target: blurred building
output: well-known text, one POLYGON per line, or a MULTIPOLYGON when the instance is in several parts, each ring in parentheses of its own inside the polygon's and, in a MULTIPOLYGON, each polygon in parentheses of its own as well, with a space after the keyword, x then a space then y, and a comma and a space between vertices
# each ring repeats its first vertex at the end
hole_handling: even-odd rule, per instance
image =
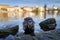
POLYGON ((42 12, 44 11, 44 8, 43 7, 39 7, 39 11, 42 12))
POLYGON ((8 17, 7 8, 11 8, 10 7, 9 5, 4 5, 6 4, 2 5, 4 4, 0 4, 0 17, 8 17))
POLYGON ((8 17, 12 17, 10 18, 14 17, 18 17, 17 18, 22 16, 23 10, 19 7, 16 6, 12 7, 8 5, 7 5, 3 4, 5 5, 0 5, 0 17, 5 17, 3 18, 8 17))
POLYGON ((8 8, 8 13, 9 11, 8 16, 11 17, 17 17, 18 18, 22 16, 23 10, 19 7, 10 7, 12 8, 8 8))
POLYGON ((32 8, 27 6, 22 7, 23 10, 27 12, 31 12, 32 10, 32 8))
POLYGON ((29 17, 29 15, 30 15, 32 11, 32 7, 25 6, 23 7, 22 8, 24 12, 23 13, 23 17, 29 17))

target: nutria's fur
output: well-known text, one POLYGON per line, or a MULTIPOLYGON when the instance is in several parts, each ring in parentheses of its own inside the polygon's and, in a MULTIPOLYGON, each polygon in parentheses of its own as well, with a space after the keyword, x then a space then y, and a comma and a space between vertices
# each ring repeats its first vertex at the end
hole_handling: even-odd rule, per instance
POLYGON ((34 22, 32 18, 28 17, 26 19, 25 17, 23 24, 24 34, 27 34, 34 35, 34 22))

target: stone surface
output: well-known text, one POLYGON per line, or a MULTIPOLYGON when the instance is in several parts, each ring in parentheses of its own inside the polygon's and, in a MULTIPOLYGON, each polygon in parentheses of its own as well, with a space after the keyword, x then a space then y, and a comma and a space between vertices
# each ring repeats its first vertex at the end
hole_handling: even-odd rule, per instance
POLYGON ((18 32, 19 27, 20 26, 16 25, 11 27, 10 26, 5 28, 0 29, 0 38, 4 38, 8 36, 9 34, 14 35, 18 32))
POLYGON ((47 20, 43 21, 40 23, 39 24, 42 30, 46 31, 53 30, 55 29, 57 24, 56 25, 56 20, 53 18, 48 18, 50 19, 45 19, 47 20))
POLYGON ((12 40, 39 40, 34 36, 28 35, 24 35, 20 37, 16 37, 12 40))

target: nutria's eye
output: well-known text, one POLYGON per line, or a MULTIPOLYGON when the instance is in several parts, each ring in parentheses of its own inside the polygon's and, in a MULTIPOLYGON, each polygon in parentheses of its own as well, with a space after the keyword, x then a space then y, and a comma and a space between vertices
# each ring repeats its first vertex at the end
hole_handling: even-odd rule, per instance
POLYGON ((30 20, 29 19, 28 24, 32 24, 34 22, 30 20))
POLYGON ((32 22, 32 20, 27 21, 30 22, 32 22))

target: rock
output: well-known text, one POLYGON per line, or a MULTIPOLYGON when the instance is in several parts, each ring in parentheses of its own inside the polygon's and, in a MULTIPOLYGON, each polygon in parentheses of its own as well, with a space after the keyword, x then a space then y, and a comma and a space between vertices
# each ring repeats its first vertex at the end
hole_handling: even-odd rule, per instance
POLYGON ((18 32, 19 26, 17 25, 13 26, 15 27, 8 28, 9 33, 13 35, 14 35, 18 32))
POLYGON ((50 18, 46 20, 41 22, 42 23, 39 23, 40 26, 42 30, 46 31, 53 30, 55 29, 57 24, 56 25, 56 20, 54 18, 50 18))
POLYGON ((40 40, 60 40, 60 29, 54 29, 56 30, 46 31, 41 33, 37 33, 35 34, 37 39, 40 40))
MULTIPOLYGON (((60 29, 54 29, 56 30, 47 31, 40 33, 35 33, 35 36, 27 35, 23 34, 22 36, 16 36, 13 38, 8 39, 11 40, 60 40, 60 29)), ((21 35, 21 34, 20 33, 20 35, 21 35)))
POLYGON ((0 38, 4 38, 8 36, 10 34, 8 32, 0 31, 0 38))
POLYGON ((24 35, 20 37, 16 37, 11 40, 39 40, 35 37, 30 35, 24 35))
POLYGON ((27 34, 34 35, 34 22, 32 18, 28 17, 26 19, 25 17, 23 24, 24 34, 27 34))
POLYGON ((13 26, 9 27, 11 26, 4 28, 0 29, 0 38, 4 38, 8 36, 9 34, 14 35, 18 32, 19 26, 17 25, 13 26))
POLYGON ((40 35, 43 35, 42 39, 44 39, 48 40, 46 39, 51 40, 60 40, 60 29, 54 29, 56 30, 52 30, 47 32, 45 32, 40 35))
POLYGON ((11 40, 16 36, 10 35, 3 40, 11 40))

